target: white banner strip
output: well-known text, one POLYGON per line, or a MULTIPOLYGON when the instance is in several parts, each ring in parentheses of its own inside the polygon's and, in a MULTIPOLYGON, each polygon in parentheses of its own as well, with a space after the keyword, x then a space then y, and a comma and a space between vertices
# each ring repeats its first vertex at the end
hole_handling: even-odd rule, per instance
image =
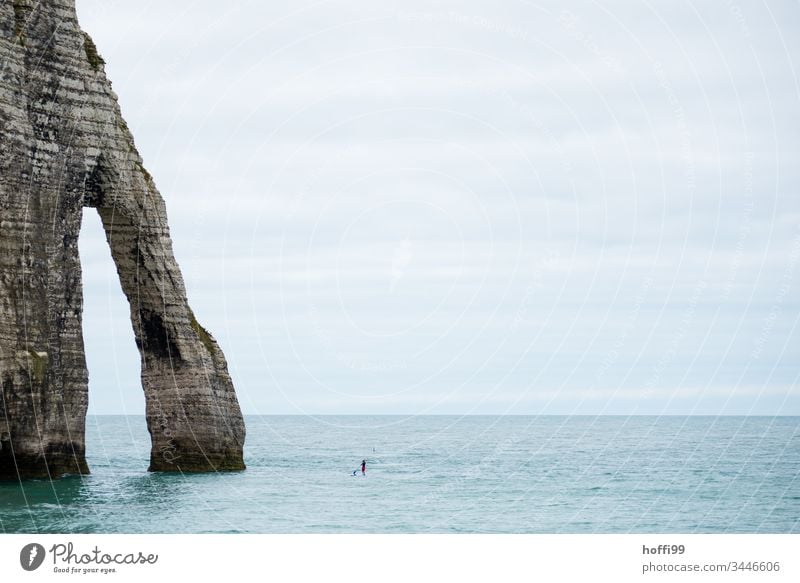
POLYGON ((583 581, 738 581, 765 582, 800 581, 800 538, 796 535, 1 535, 0 540, 0 581, 43 581, 52 580, 133 582, 150 581, 271 581, 348 581, 361 580, 390 581, 482 582, 583 581))

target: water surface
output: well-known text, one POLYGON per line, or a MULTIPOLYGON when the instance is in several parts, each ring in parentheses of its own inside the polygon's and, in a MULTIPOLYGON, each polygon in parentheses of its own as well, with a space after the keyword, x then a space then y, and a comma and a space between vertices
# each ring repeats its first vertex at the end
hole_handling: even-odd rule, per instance
POLYGON ((148 473, 149 439, 143 416, 92 416, 87 420, 87 446, 91 475, 58 480, 0 484, 0 531, 8 533, 237 533, 454 532, 487 533, 770 532, 787 533, 800 531, 800 417, 707 417, 413 416, 251 416, 247 417, 246 472, 181 475, 148 473), (366 478, 351 476, 363 457, 368 461, 366 478))

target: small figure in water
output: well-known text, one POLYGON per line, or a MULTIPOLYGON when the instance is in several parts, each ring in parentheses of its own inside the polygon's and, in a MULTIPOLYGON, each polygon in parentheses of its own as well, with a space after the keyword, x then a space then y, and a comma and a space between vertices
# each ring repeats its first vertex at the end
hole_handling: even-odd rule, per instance
POLYGON ((366 466, 366 460, 362 460, 361 467, 362 476, 365 476, 366 466))

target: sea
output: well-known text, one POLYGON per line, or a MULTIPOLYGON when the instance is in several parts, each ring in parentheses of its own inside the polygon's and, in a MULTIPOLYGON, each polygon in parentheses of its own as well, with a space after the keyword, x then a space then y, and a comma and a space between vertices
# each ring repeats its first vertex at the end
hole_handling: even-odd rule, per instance
POLYGON ((600 416, 247 416, 246 471, 187 475, 148 472, 149 437, 143 416, 90 416, 87 420, 87 456, 92 474, 59 479, 0 483, 0 532, 9 533, 794 533, 800 530, 800 417, 600 416), (360 474, 361 459, 366 459, 366 476, 360 474))

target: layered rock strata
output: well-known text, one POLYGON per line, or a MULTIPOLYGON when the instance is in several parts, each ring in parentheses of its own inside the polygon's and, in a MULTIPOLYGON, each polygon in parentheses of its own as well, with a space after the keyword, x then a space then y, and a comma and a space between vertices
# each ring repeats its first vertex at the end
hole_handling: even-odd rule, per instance
POLYGON ((243 469, 244 423, 224 356, 213 336, 199 324, 188 304, 183 279, 173 254, 164 203, 135 146, 105 72, 104 63, 90 37, 78 25, 74 0, 0 0, 0 397, 0 479, 57 477, 69 473, 87 473, 84 432, 88 393, 88 379, 82 335, 82 291, 78 241, 84 206, 98 211, 130 310, 136 343, 141 355, 141 377, 146 399, 146 420, 152 440, 151 471, 206 471, 243 469))

